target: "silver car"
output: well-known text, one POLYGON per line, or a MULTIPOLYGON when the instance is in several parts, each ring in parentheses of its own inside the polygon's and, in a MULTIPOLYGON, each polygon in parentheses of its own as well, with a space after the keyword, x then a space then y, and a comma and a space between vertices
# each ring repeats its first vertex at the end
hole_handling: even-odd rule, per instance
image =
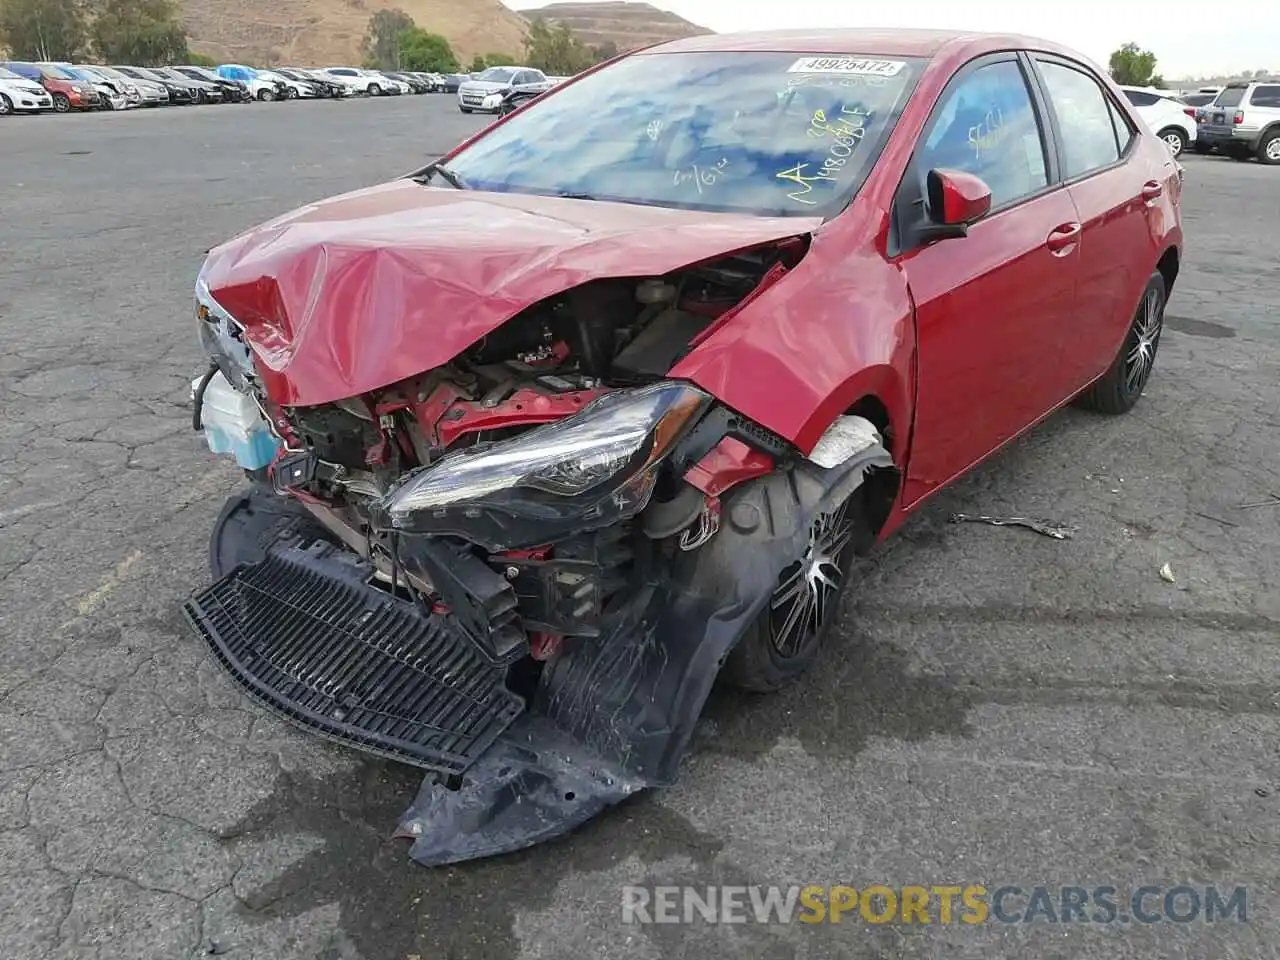
POLYGON ((1222 153, 1242 161, 1252 156, 1266 164, 1280 164, 1280 80, 1259 82, 1234 82, 1225 87, 1210 104, 1197 108, 1196 117, 1198 133, 1197 141, 1203 150, 1216 148, 1222 153))
POLYGON ((523 67, 498 66, 489 68, 474 78, 461 84, 458 90, 458 105, 462 113, 485 112, 500 113, 505 94, 515 91, 543 92, 553 86, 541 70, 523 67))

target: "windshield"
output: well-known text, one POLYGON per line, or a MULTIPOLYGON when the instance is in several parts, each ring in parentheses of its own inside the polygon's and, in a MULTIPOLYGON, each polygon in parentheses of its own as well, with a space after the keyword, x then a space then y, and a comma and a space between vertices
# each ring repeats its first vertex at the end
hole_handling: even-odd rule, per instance
POLYGON ((479 74, 476 79, 480 81, 500 83, 510 82, 516 71, 506 68, 490 68, 479 74))
POLYGON ((79 78, 59 67, 51 65, 41 65, 40 70, 46 75, 57 79, 68 80, 75 80, 79 78))
POLYGON ((197 67, 188 67, 182 71, 190 76, 212 82, 220 78, 211 71, 197 67))
POLYGON ((20 75, 6 68, 0 67, 0 79, 11 80, 20 80, 27 79, 20 75))
POLYGON ((921 70, 921 61, 869 59, 863 56, 812 56, 793 53, 706 52, 633 56, 543 97, 450 159, 449 168, 469 189, 565 196, 762 215, 832 216, 845 206, 872 167, 921 70))
POLYGON ((101 66, 95 68, 103 75, 119 79, 129 79, 118 70, 111 67, 101 66))

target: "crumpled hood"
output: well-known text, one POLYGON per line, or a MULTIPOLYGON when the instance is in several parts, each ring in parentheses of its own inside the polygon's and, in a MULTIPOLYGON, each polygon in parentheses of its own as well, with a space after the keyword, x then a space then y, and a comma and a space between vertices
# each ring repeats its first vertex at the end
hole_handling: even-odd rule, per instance
POLYGON ((214 298, 244 326, 267 391, 278 404, 303 406, 328 403, 380 388, 443 364, 530 305, 595 278, 657 276, 718 255, 817 229, 819 218, 766 218, 633 205, 427 187, 404 179, 310 205, 254 229, 212 250, 202 273, 214 298))

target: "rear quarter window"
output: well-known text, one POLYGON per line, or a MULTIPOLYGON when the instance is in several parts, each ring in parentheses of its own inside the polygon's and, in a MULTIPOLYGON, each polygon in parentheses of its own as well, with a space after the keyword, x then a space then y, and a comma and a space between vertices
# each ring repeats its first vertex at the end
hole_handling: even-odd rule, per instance
POLYGON ((1260 85, 1254 89, 1250 99, 1250 105, 1258 107, 1270 107, 1275 108, 1280 107, 1280 83, 1270 85, 1260 85))

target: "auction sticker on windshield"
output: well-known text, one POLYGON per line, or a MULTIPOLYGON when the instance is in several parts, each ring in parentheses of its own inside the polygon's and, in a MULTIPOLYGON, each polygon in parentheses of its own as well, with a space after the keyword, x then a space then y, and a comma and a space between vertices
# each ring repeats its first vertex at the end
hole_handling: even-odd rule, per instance
POLYGON ((821 73, 888 77, 895 76, 906 66, 905 62, 846 56, 827 56, 825 57, 808 57, 797 60, 789 69, 789 73, 821 73))

